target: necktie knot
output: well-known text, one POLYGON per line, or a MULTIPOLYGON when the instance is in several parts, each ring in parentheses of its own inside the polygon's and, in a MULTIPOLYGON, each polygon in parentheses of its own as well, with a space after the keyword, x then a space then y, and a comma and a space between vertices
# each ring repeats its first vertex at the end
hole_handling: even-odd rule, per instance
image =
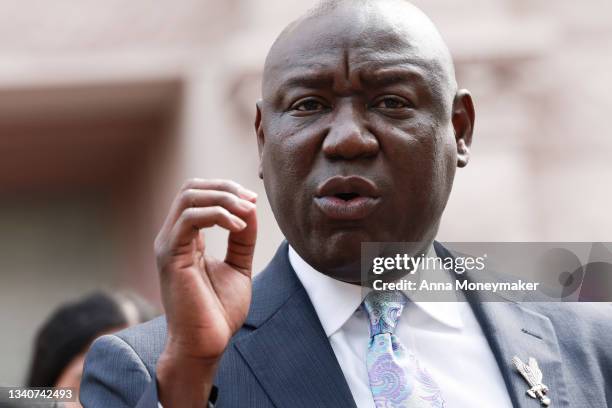
POLYGON ((386 333, 393 334, 404 307, 407 302, 406 296, 401 291, 372 291, 365 298, 363 304, 369 318, 370 326, 370 336, 373 337, 379 334, 386 333))

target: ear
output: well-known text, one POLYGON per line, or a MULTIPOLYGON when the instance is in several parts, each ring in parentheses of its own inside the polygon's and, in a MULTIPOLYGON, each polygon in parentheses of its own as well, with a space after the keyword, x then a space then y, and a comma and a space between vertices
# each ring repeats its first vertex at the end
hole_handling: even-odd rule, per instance
POLYGON ((256 102, 256 107, 255 128, 257 140, 259 157, 259 178, 263 180, 263 164, 262 160, 263 154, 263 150, 265 142, 265 138, 263 130, 262 121, 262 101, 261 99, 256 102))
POLYGON ((453 104, 452 121, 456 140, 457 150, 457 167, 461 168, 466 166, 469 162, 475 118, 475 112, 472 98, 470 92, 464 89, 457 91, 453 104))

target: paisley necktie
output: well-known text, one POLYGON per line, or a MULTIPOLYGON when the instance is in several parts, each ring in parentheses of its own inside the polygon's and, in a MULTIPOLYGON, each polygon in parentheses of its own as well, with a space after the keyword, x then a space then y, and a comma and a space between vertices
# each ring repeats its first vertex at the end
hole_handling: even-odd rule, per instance
POLYGON ((445 404, 440 391, 434 380, 420 364, 413 354, 402 345, 398 337, 393 334, 404 307, 408 301, 404 294, 399 291, 373 291, 366 296, 363 304, 368 316, 370 324, 370 339, 367 354, 367 366, 370 385, 376 408, 444 408, 445 404))

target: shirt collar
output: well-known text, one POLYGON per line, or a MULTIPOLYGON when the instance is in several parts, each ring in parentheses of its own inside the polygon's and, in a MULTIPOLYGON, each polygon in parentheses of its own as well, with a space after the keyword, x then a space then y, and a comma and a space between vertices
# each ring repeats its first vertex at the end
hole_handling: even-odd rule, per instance
POLYGON ((316 311, 325 333, 329 337, 343 326, 344 324, 360 306, 364 296, 362 289, 360 286, 337 280, 317 271, 299 256, 291 246, 289 246, 288 254, 290 262, 298 277, 305 289, 316 311))
MULTIPOLYGON (((359 307, 370 289, 364 290, 359 286, 334 279, 316 270, 300 257, 290 245, 288 251, 289 261, 300 281, 304 287, 317 314, 327 337, 331 336, 342 327, 359 307)), ((418 307, 430 317, 451 328, 459 329, 464 326, 458 302, 417 302, 411 302, 418 307)), ((429 254, 436 254, 432 247, 429 254)), ((446 272, 441 271, 441 275, 449 276, 446 272)), ((406 296, 410 299, 410 292, 405 292, 406 296)))

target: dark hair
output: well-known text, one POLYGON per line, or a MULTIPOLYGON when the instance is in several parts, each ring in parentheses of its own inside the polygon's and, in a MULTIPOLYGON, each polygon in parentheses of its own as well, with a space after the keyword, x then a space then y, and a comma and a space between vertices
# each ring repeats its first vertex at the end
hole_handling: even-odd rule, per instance
POLYGON ((35 341, 33 357, 27 382, 27 386, 34 387, 53 387, 65 368, 75 357, 88 348, 91 343, 101 334, 110 330, 143 322, 155 316, 153 308, 140 298, 132 294, 117 295, 100 292, 96 292, 78 300, 62 305, 55 310, 38 331, 35 341))

